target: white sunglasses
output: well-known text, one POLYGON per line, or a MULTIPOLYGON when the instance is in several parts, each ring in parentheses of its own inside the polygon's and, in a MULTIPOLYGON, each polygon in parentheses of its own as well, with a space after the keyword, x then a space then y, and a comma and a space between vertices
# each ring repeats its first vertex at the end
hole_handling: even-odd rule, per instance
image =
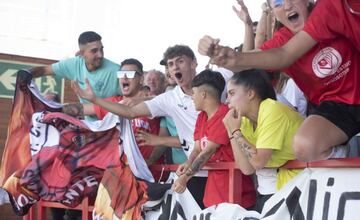
POLYGON ((141 74, 136 71, 131 71, 123 70, 119 70, 121 71, 117 71, 117 77, 120 78, 124 78, 126 75, 126 77, 131 79, 134 78, 136 73, 140 74, 139 75, 141 74))
POLYGON ((273 8, 281 7, 284 3, 284 1, 282 0, 270 0, 269 3, 270 3, 270 7, 273 8))
MULTIPOLYGON (((269 3, 271 8, 275 8, 282 7, 284 4, 285 0, 270 0, 269 3)), ((289 1, 294 3, 295 2, 300 1, 298 0, 289 0, 289 1)))

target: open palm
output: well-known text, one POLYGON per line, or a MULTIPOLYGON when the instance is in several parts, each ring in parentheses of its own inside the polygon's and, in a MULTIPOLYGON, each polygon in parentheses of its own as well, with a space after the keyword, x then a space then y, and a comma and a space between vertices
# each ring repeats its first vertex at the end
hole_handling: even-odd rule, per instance
POLYGON ((234 6, 232 7, 237 16, 246 24, 251 24, 252 22, 251 18, 248 12, 248 10, 243 1, 244 0, 237 0, 237 1, 240 6, 240 10, 239 10, 234 6))
POLYGON ((71 81, 71 87, 76 94, 82 98, 86 99, 92 102, 94 102, 96 97, 95 93, 94 93, 88 80, 87 78, 86 80, 86 87, 85 89, 81 89, 79 85, 76 81, 71 81))

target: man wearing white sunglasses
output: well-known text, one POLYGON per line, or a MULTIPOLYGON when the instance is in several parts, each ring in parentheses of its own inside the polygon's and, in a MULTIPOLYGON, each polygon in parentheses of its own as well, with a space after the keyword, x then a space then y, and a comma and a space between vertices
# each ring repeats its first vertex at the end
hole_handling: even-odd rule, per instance
MULTIPOLYGON (((169 69, 170 74, 174 77, 177 85, 174 89, 166 92, 148 101, 140 103, 132 107, 117 103, 109 102, 97 96, 92 90, 89 83, 84 91, 76 82, 72 82, 73 88, 78 95, 120 116, 130 118, 135 118, 141 116, 154 117, 169 116, 173 119, 177 129, 179 138, 183 149, 188 157, 194 148, 194 140, 193 135, 196 121, 198 114, 191 96, 193 93, 191 85, 192 80, 195 76, 196 72, 197 62, 194 53, 188 46, 182 45, 176 45, 167 49, 164 54, 164 61, 169 69)), ((204 207, 202 200, 206 182, 207 172, 199 172, 196 176, 189 181, 188 186, 189 190, 202 208, 204 207)))
MULTIPOLYGON (((143 78, 143 65, 138 60, 130 58, 132 59, 125 59, 121 64, 121 69, 117 72, 118 82, 122 92, 124 96, 114 96, 106 98, 107 101, 114 103, 122 103, 126 100, 136 98, 140 98, 141 94, 141 88, 143 85, 144 76, 143 78)), ((63 111, 65 113, 74 116, 92 115, 96 115, 100 119, 104 118, 108 111, 99 105, 95 105, 91 103, 81 104, 83 103, 72 103, 64 106, 63 111)), ((158 118, 152 119, 147 118, 149 117, 136 117, 131 121, 134 134, 136 134, 140 131, 146 132, 151 134, 158 135, 160 125, 160 121, 158 118)), ((138 140, 138 145, 141 153, 144 159, 148 159, 153 151, 154 146, 144 145, 140 144, 138 140)), ((157 177, 157 173, 154 173, 156 179, 157 177)))
MULTIPOLYGON (((143 74, 143 66, 138 60, 130 58, 132 59, 126 59, 121 63, 121 67, 119 71, 117 71, 117 76, 118 80, 116 80, 122 92, 123 96, 113 96, 106 98, 107 101, 114 102, 118 102, 129 99, 137 97, 140 93, 140 89, 142 85, 144 79, 143 74)), ((81 117, 89 115, 97 115, 99 119, 103 118, 107 112, 106 110, 95 105, 91 103, 71 103, 64 106, 62 111, 67 114, 78 117, 81 117)))

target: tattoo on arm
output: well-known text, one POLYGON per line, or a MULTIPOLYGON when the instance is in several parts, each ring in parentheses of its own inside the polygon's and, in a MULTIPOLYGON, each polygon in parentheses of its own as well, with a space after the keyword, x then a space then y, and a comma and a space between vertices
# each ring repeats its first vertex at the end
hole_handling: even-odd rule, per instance
POLYGON ((251 146, 247 144, 244 142, 243 142, 241 146, 241 149, 245 154, 248 158, 252 158, 252 155, 255 154, 251 148, 251 146))
POLYGON ((241 135, 238 135, 234 136, 234 137, 237 143, 248 158, 252 158, 253 155, 257 153, 257 150, 253 148, 250 144, 246 143, 246 141, 245 141, 243 136, 241 135))
POLYGON ((83 105, 80 103, 75 103, 71 104, 68 104, 63 106, 62 112, 69 115, 74 116, 78 116, 82 117, 84 116, 84 112, 83 105))
POLYGON ((192 176, 193 175, 199 171, 204 163, 206 162, 206 158, 204 156, 206 155, 200 155, 199 157, 195 159, 191 166, 187 171, 185 174, 188 176, 192 176))

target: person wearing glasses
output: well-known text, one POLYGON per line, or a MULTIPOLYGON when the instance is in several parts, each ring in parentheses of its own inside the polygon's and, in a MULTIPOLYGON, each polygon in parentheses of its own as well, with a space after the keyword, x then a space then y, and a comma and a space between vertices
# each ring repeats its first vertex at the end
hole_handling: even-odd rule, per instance
MULTIPOLYGON (((23 83, 29 84, 32 78, 55 75, 62 78, 78 81, 81 87, 85 87, 85 79, 88 79, 94 90, 97 95, 104 98, 121 94, 116 74, 120 67, 119 65, 105 58, 104 57, 103 45, 101 41, 102 37, 98 34, 92 31, 87 31, 82 33, 81 33, 78 39, 79 50, 76 57, 62 60, 51 65, 35 67, 28 70, 19 70, 25 72, 26 78, 22 79, 23 83)), ((79 97, 80 103, 90 103, 80 97, 79 97)), ((97 120, 93 117, 87 117, 86 120, 97 120)))
MULTIPOLYGON (((197 61, 194 53, 191 48, 185 45, 177 45, 167 48, 163 56, 163 59, 171 75, 178 85, 175 88, 159 95, 150 100, 143 102, 131 107, 117 103, 108 102, 96 96, 88 83, 87 89, 82 89, 74 81, 72 84, 73 88, 78 95, 90 101, 103 107, 117 115, 128 118, 133 118, 141 116, 154 117, 168 116, 172 118, 176 126, 181 146, 188 158, 194 147, 195 142, 193 136, 197 117, 199 112, 196 111, 194 103, 191 97, 193 93, 191 83, 196 74, 197 61)), ((205 186, 208 173, 201 170, 191 178, 187 184, 188 189, 201 208, 204 208, 203 199, 205 186)), ((183 169, 184 172, 188 169, 183 169)))
MULTIPOLYGON (((120 71, 117 72, 117 76, 119 79, 117 81, 121 89, 123 96, 113 96, 106 98, 107 101, 112 102, 118 103, 118 102, 122 103, 126 102, 130 99, 143 98, 142 90, 144 77, 143 70, 143 66, 141 62, 136 59, 131 58, 125 60, 121 62, 121 66, 120 71)), ((107 110, 98 105, 95 105, 91 103, 72 103, 70 104, 64 105, 62 112, 77 117, 81 117, 87 115, 96 115, 98 119, 103 119, 108 112, 107 110)), ((160 122, 159 118, 150 119, 147 117, 137 117, 131 120, 133 131, 136 136, 139 132, 146 132, 154 135, 158 135, 160 127, 160 122)), ((141 144, 142 140, 137 140, 138 145, 141 153, 145 160, 149 158, 155 146, 141 144)), ((159 175, 154 172, 155 177, 156 179, 159 175)))
MULTIPOLYGON (((252 68, 278 69, 288 74, 295 82, 308 98, 311 105, 313 106, 309 116, 300 127, 294 138, 293 147, 297 158, 303 161, 312 161, 324 159, 331 157, 343 157, 346 152, 343 148, 333 147, 344 143, 360 131, 360 126, 358 122, 360 118, 360 95, 358 83, 360 75, 359 74, 360 54, 354 45, 355 37, 351 35, 351 29, 357 30, 360 22, 352 24, 345 21, 346 17, 336 17, 336 21, 328 19, 327 28, 333 28, 334 39, 316 42, 312 39, 311 24, 320 31, 323 25, 314 25, 315 16, 324 16, 318 12, 309 17, 309 0, 271 0, 269 3, 276 18, 283 26, 274 33, 274 37, 265 43, 261 48, 262 52, 240 53, 234 52, 231 48, 218 45, 219 40, 206 36, 199 41, 199 52, 204 55, 209 55, 213 63, 235 71, 252 68), (338 22, 345 25, 343 33, 335 33, 342 30, 331 24, 338 22)), ((360 19, 352 12, 357 5, 352 1, 347 1, 352 7, 352 11, 346 6, 344 1, 336 0, 337 4, 341 4, 343 12, 348 16, 352 16, 353 21, 360 19)), ((331 4, 335 1, 319 0, 317 8, 331 4)))

